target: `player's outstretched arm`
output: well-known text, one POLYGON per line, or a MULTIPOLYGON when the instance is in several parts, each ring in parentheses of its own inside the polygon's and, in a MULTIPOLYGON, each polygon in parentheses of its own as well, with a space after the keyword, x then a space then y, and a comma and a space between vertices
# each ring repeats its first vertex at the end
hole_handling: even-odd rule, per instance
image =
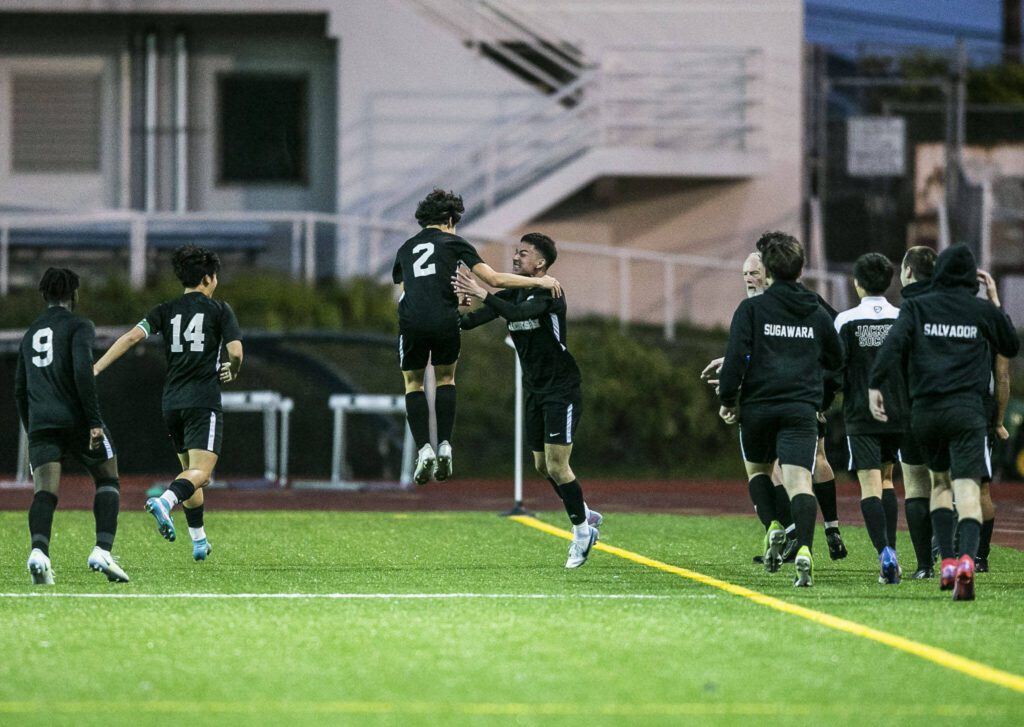
POLYGON ((513 302, 498 295, 491 295, 479 284, 467 270, 461 268, 453 278, 453 286, 458 294, 476 297, 485 302, 485 307, 493 311, 508 321, 514 321, 527 320, 541 315, 549 310, 555 299, 544 293, 530 296, 528 300, 518 303, 513 302))
POLYGON ((226 343, 229 360, 221 365, 219 372, 219 379, 221 383, 229 383, 237 379, 240 371, 244 356, 242 343, 239 339, 226 343))
POLYGON ((547 275, 537 278, 508 273, 499 273, 485 263, 481 262, 473 266, 472 270, 479 278, 492 287, 501 288, 526 288, 539 287, 551 290, 554 297, 561 297, 560 283, 554 278, 547 275))
POLYGON ((121 357, 129 350, 146 338, 146 333, 141 327, 137 325, 121 336, 111 346, 95 364, 93 368, 94 375, 97 376, 121 357))

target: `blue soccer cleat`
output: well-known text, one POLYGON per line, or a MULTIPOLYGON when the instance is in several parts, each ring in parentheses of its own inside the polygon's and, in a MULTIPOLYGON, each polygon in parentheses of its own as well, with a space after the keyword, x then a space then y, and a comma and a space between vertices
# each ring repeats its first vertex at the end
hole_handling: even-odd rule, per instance
POLYGON ((145 510, 154 516, 160 533, 164 538, 171 542, 175 541, 176 535, 172 517, 169 510, 163 500, 158 497, 150 497, 145 504, 145 510))
POLYGON ((195 561, 204 561, 213 549, 206 538, 200 538, 202 539, 192 541, 193 548, 192 555, 195 561))
POLYGON ((896 554, 893 548, 886 546, 879 556, 880 566, 879 584, 899 584, 901 580, 902 570, 898 563, 896 554))

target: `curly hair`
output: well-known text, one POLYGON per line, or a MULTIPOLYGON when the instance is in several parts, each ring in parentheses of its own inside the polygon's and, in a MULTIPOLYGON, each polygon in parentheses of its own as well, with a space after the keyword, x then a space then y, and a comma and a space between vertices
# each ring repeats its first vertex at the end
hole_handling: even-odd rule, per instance
POLYGON ((421 227, 426 227, 432 225, 447 225, 450 219, 453 225, 460 221, 465 210, 464 204, 461 196, 457 195, 452 191, 446 191, 436 187, 422 200, 417 205, 415 216, 421 227))
POLYGON ((557 258, 556 242, 548 236, 537 232, 532 233, 528 233, 521 238, 521 242, 532 245, 545 260, 545 270, 549 269, 554 263, 557 258))
POLYGON ((220 270, 220 260, 217 254, 204 248, 189 244, 177 248, 172 255, 172 264, 176 276, 186 288, 193 288, 198 286, 206 275, 212 276, 217 274, 220 270))
POLYGON ((73 300, 75 291, 79 289, 80 281, 79 275, 70 269, 50 267, 46 270, 41 279, 38 288, 44 299, 49 303, 65 303, 73 300))

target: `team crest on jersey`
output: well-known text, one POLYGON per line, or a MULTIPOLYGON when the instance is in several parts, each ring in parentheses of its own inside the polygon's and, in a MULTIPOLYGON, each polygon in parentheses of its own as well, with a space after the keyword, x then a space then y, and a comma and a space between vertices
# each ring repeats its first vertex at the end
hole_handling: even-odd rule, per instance
POLYGON ((875 314, 880 314, 883 309, 882 306, 877 305, 872 307, 875 314))

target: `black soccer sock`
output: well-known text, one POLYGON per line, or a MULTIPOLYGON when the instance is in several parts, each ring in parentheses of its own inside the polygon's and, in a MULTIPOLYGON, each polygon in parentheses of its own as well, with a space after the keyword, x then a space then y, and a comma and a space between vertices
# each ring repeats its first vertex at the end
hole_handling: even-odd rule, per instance
POLYGON ((438 442, 451 441, 456 412, 456 388, 454 384, 437 386, 435 394, 435 406, 438 442))
POLYGON ((29 525, 31 537, 31 548, 37 548, 48 556, 48 551, 52 529, 52 523, 55 510, 57 506, 58 497, 52 493, 45 491, 40 491, 35 493, 29 512, 29 525))
POLYGON ((934 533, 938 543, 942 559, 952 559, 956 556, 953 542, 956 519, 955 514, 951 508, 940 508, 931 511, 931 520, 934 533))
POLYGON ((429 431, 429 407, 425 393, 421 391, 415 391, 405 394, 407 418, 411 432, 418 450, 430 442, 429 431))
POLYGON ((957 529, 959 538, 959 555, 969 555, 972 559, 977 557, 979 545, 982 523, 973 519, 960 519, 959 524, 957 529))
POLYGON ((861 499, 861 508, 867 530, 871 541, 876 550, 880 554, 887 544, 886 514, 880 498, 872 496, 861 499))
POLYGON ((929 514, 929 498, 925 497, 905 499, 905 513, 911 538, 915 553, 918 568, 930 568, 932 564, 931 548, 932 532, 932 526, 929 514))
POLYGON ((562 499, 563 495, 557 483, 551 476, 546 478, 551 485, 553 489, 560 499, 562 499))
POLYGON ((838 521, 837 506, 837 499, 835 479, 813 484, 812 488, 822 514, 825 523, 838 521))
POLYGON ((580 525, 586 522, 586 511, 582 489, 577 479, 572 481, 558 486, 565 508, 570 520, 573 525, 580 525))
POLYGON ((815 497, 809 494, 799 494, 792 498, 790 505, 796 530, 797 541, 801 547, 805 546, 812 550, 817 510, 817 503, 815 497))
POLYGON ((789 497, 783 485, 774 485, 775 508, 776 516, 780 523, 787 528, 793 524, 793 518, 791 510, 791 505, 789 497))
POLYGON ((95 524, 96 546, 108 551, 112 549, 117 529, 120 498, 118 478, 104 478, 96 481, 96 490, 94 498, 93 509, 95 524))
POLYGON ((186 519, 187 525, 190 528, 200 528, 204 527, 204 505, 200 505, 194 508, 183 507, 186 519))
POLYGON ((196 489, 192 482, 186 479, 179 478, 173 481, 168 488, 177 498, 180 504, 192 497, 196 489))
POLYGON ((987 559, 990 553, 992 536, 994 527, 994 519, 984 520, 981 525, 980 540, 977 552, 978 557, 987 559))
POLYGON ((770 477, 765 474, 758 474, 749 480, 748 485, 750 497, 755 507, 755 511, 766 530, 772 521, 776 520, 776 509, 774 487, 770 477))
POLYGON ((886 536, 889 547, 896 548, 897 527, 898 519, 898 502, 895 489, 882 489, 881 502, 885 513, 886 521, 886 536))

